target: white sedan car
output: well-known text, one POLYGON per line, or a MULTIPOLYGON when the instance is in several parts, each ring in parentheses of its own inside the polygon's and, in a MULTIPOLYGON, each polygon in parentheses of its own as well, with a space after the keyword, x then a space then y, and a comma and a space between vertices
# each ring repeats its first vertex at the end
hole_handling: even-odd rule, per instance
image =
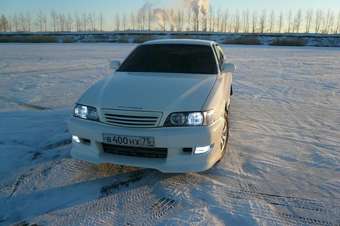
POLYGON ((73 116, 69 123, 69 129, 72 134, 73 146, 71 153, 73 158, 84 160, 95 163, 109 163, 146 168, 152 168, 165 172, 195 172, 204 171, 210 168, 224 156, 228 139, 228 111, 232 89, 232 74, 235 69, 235 65, 225 63, 223 51, 217 43, 211 41, 195 40, 158 40, 147 42, 135 48, 123 63, 113 61, 111 65, 115 72, 103 80, 99 81, 85 92, 75 105, 73 116))

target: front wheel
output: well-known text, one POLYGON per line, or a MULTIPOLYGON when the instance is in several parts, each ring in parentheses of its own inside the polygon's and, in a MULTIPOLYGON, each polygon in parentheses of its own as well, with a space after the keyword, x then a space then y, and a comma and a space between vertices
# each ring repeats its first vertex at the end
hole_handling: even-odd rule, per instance
POLYGON ((225 109, 225 115, 224 113, 225 121, 224 126, 222 132, 220 145, 222 153, 221 159, 223 158, 226 152, 229 136, 229 122, 228 111, 229 110, 225 109))

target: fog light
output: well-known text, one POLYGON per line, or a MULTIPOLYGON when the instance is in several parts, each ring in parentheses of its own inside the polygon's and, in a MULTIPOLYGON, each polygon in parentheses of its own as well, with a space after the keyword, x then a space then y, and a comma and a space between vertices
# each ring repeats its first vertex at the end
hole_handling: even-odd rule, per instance
POLYGON ((213 149, 213 145, 209 145, 209 146, 196 147, 195 150, 195 152, 193 153, 197 154, 201 154, 206 153, 212 150, 213 149))
POLYGON ((72 136, 72 141, 76 143, 80 143, 80 138, 77 136, 72 136))

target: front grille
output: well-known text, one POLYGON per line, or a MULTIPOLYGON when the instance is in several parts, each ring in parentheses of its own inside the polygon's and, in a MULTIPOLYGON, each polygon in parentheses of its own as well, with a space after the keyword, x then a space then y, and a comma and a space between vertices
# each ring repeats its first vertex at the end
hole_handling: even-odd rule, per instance
POLYGON ((167 158, 167 154, 168 152, 167 148, 150 148, 138 147, 122 146, 106 144, 102 144, 103 149, 105 153, 108 153, 117 155, 132 156, 136 157, 153 158, 167 158))
POLYGON ((133 111, 123 111, 119 110, 103 109, 102 112, 104 122, 110 124, 123 127, 157 127, 162 115, 163 114, 159 112, 155 112, 133 111))

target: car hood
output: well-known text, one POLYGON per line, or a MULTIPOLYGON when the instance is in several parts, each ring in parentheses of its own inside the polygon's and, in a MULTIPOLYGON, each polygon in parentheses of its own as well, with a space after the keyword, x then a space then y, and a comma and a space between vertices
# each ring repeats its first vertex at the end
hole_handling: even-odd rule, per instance
POLYGON ((216 75, 179 74, 157 73, 117 72, 104 81, 96 85, 81 98, 82 103, 92 99, 97 103, 87 103, 90 105, 94 105, 100 108, 134 110, 158 111, 162 112, 171 111, 196 111, 201 110, 216 80, 216 75), (98 98, 92 98, 95 94, 98 98))

